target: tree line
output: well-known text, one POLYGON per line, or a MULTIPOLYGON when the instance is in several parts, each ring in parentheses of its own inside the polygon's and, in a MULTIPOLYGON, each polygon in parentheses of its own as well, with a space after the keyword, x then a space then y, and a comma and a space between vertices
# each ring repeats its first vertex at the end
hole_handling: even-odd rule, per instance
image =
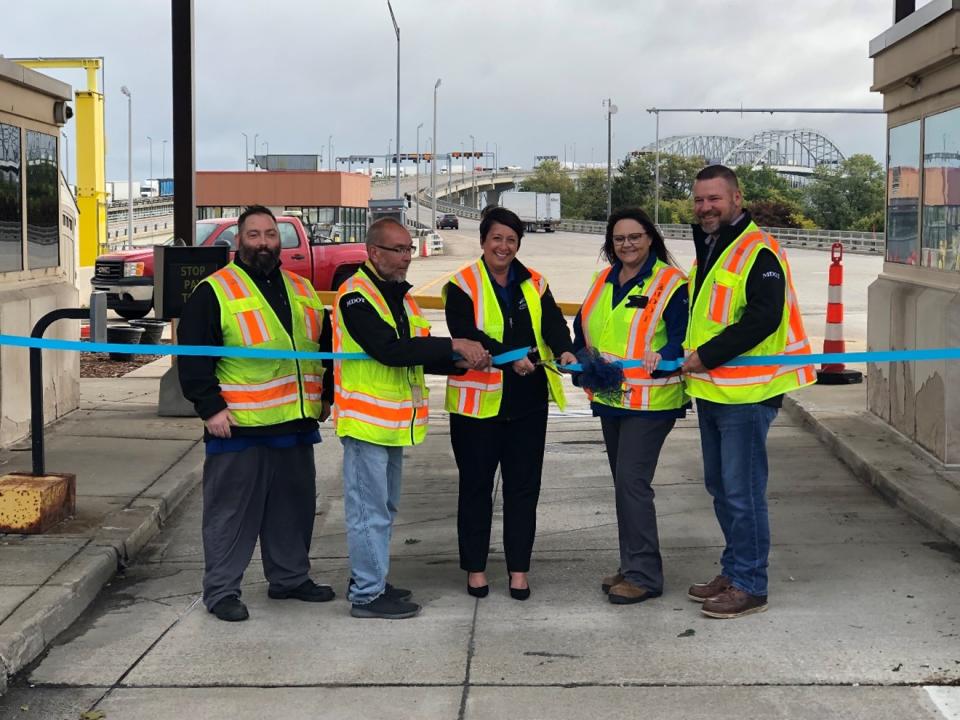
MULTIPOLYGON (((885 191, 883 167, 869 155, 857 154, 849 157, 835 167, 821 166, 814 171, 809 182, 801 187, 793 187, 787 179, 769 167, 736 167, 745 203, 759 225, 769 227, 816 228, 883 232, 884 228, 885 191)), ((519 189, 528 191, 560 193, 563 218, 605 221, 607 214, 607 170, 596 168, 580 170, 575 180, 555 160, 541 163, 519 189)), ((669 154, 660 154, 660 223, 694 223, 691 198, 691 191, 695 175, 705 164, 703 158, 692 158, 669 154)), ((646 153, 629 156, 618 165, 619 174, 613 177, 612 207, 641 206, 653 216, 655 197, 655 155, 646 153)))

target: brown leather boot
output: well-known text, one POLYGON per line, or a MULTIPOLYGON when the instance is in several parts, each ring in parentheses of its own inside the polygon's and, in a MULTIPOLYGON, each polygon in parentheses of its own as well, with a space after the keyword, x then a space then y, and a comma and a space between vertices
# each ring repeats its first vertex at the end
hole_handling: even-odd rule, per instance
POLYGON ((704 601, 702 608, 702 613, 709 617, 724 619, 730 619, 766 611, 768 607, 766 596, 754 596, 731 585, 720 594, 704 601))
POLYGON ((688 590, 688 597, 693 601, 702 603, 706 600, 719 594, 728 588, 731 584, 730 579, 722 575, 717 575, 714 579, 706 583, 696 583, 690 586, 688 590))
POLYGON ((611 587, 616 585, 624 581, 624 577, 619 571, 613 575, 604 577, 602 580, 601 587, 603 593, 608 594, 611 587))
POLYGON ((652 591, 642 586, 636 585, 625 579, 609 588, 608 599, 610 603, 621 605, 638 603, 655 597, 659 597, 661 593, 652 591))

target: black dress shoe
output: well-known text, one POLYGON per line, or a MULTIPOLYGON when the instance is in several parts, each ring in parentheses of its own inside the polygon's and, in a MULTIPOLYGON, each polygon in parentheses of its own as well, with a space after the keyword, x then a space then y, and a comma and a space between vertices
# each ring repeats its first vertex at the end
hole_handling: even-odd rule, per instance
POLYGON ((467 583, 467 591, 470 596, 478 598, 483 598, 487 596, 489 591, 489 585, 487 584, 477 587, 471 586, 467 583))
POLYGON ((320 585, 309 579, 307 579, 297 587, 289 590, 281 591, 268 589, 268 596, 272 599, 295 599, 308 602, 327 602, 335 599, 335 593, 330 586, 324 585, 320 585))
POLYGON ((217 602, 209 611, 211 613, 220 620, 230 622, 236 622, 248 620, 249 614, 246 605, 236 596, 232 595, 224 598, 217 602))
MULTIPOLYGON (((396 587, 389 583, 386 583, 383 595, 393 600, 406 602, 412 598, 412 591, 404 588, 396 587)), ((350 589, 356 584, 352 577, 348 580, 347 594, 349 597, 350 589)))
MULTIPOLYGON (((528 599, 531 593, 529 585, 525 588, 520 589, 514 588, 508 584, 508 586, 510 597, 516 600, 524 601, 528 599)), ((509 578, 510 573, 508 573, 509 578)))

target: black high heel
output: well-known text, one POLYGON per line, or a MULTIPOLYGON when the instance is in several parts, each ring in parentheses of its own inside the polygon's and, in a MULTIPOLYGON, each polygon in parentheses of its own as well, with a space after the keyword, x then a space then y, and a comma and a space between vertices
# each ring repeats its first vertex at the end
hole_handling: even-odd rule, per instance
POLYGON ((531 593, 528 581, 528 587, 522 589, 514 588, 509 585, 509 578, 512 574, 508 572, 508 586, 510 597, 515 600, 524 601, 530 597, 531 593))
POLYGON ((488 595, 489 589, 489 584, 477 587, 471 586, 467 583, 467 591, 470 596, 478 598, 484 598, 488 595))

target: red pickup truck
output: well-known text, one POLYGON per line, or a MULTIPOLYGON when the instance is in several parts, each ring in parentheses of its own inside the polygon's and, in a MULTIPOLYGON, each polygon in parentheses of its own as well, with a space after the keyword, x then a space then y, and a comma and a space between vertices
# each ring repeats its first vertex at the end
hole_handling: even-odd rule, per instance
MULTIPOLYGON (((310 241, 300 220, 295 217, 279 216, 277 220, 281 238, 281 258, 283 267, 309 279, 318 291, 334 290, 368 259, 364 243, 344 243, 321 241, 310 241)), ((127 319, 143 318, 153 308, 153 247, 135 249, 111 252, 96 258, 92 287, 107 293, 108 308, 127 319)), ((232 249, 236 249, 237 217, 197 221, 196 245, 229 244, 232 249)))

